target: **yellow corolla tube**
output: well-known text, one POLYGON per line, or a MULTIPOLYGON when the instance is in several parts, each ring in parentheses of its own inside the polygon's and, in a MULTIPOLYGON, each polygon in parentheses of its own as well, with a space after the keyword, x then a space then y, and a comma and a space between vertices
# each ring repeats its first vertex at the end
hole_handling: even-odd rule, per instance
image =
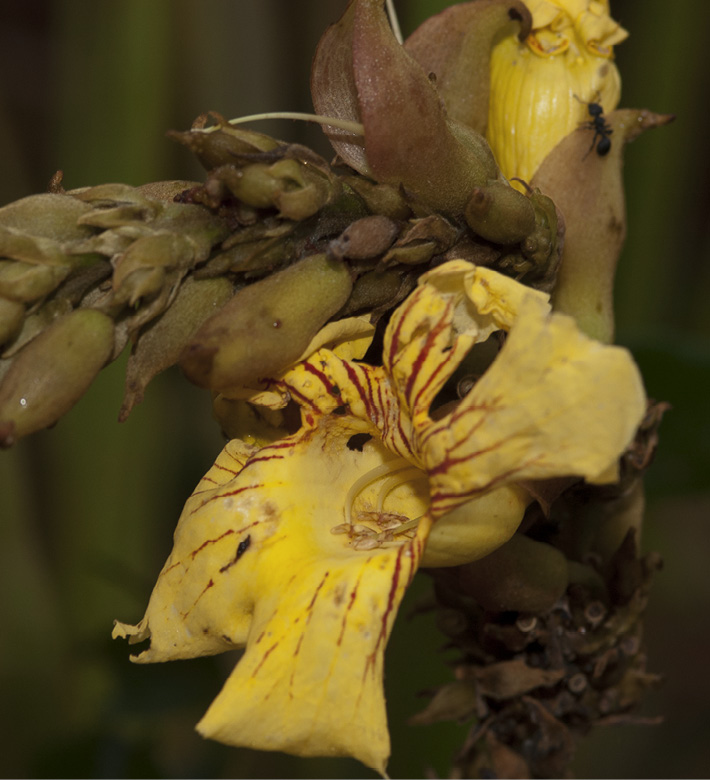
POLYGON ((512 36, 505 37, 493 50, 491 60, 491 86, 487 138, 502 171, 507 178, 517 177, 529 182, 543 160, 558 142, 584 122, 594 121, 588 104, 597 103, 606 114, 616 108, 620 98, 621 80, 613 58, 613 47, 629 35, 610 15, 608 0, 524 0, 533 17, 532 31, 523 42, 512 36))

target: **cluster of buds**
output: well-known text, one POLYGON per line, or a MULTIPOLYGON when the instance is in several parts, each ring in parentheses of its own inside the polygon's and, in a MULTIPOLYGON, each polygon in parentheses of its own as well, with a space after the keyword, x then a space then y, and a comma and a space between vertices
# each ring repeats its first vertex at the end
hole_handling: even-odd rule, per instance
MULTIPOLYGON (((154 375, 178 362, 193 382, 229 397, 231 388, 253 385, 260 377, 271 376, 297 360, 319 329, 330 320, 366 313, 374 323, 405 298, 423 272, 452 258, 518 271, 517 275, 542 289, 552 289, 560 254, 557 214, 550 200, 538 194, 528 199, 503 182, 474 190, 464 214, 436 211, 433 205, 394 185, 374 181, 343 166, 332 166, 309 149, 235 127, 217 116, 217 124, 205 130, 202 117, 191 131, 170 135, 190 148, 208 170, 205 183, 177 181, 134 187, 115 184, 64 192, 58 176, 48 194, 31 196, 1 209, 0 332, 2 347, 0 402, 0 444, 7 447, 19 438, 56 422, 80 398, 100 369, 132 342, 120 419, 124 421, 154 375), (508 199, 525 207, 524 229, 508 229, 509 221, 493 216, 508 199)), ((487 165, 498 171, 486 148, 487 165)))

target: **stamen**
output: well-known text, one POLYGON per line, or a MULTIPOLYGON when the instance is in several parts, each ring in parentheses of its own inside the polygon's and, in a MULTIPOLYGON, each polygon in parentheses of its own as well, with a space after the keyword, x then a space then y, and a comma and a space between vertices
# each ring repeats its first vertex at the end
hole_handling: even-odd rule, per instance
POLYGON ((400 515, 395 515, 390 513, 386 513, 378 518, 377 522, 379 526, 384 532, 391 531, 398 529, 407 521, 407 518, 400 515))
POLYGON ((380 546, 380 542, 374 537, 368 537, 364 538, 361 538, 354 541, 352 543, 353 548, 359 550, 370 550, 380 546))
POLYGON ((370 527, 359 524, 352 525, 352 533, 356 535, 367 536, 375 536, 377 532, 370 527))
MULTIPOLYGON (((358 122, 302 112, 268 112, 244 116, 229 120, 227 124, 234 125, 267 119, 290 119, 317 123, 326 126, 344 130, 358 136, 364 136, 364 126, 358 122)), ((193 128, 194 132, 212 133, 221 128, 220 124, 202 128, 193 128)))
POLYGON ((382 485, 378 496, 377 507, 377 512, 382 512, 386 496, 393 490, 401 484, 417 479, 424 479, 425 475, 418 468, 411 468, 385 480, 382 485))
POLYGON ((357 550, 371 550, 377 548, 399 546, 404 540, 403 535, 410 539, 409 533, 418 526, 421 516, 410 520, 406 515, 384 511, 384 504, 388 495, 399 486, 406 483, 426 479, 426 474, 403 458, 395 458, 370 470, 354 482, 348 492, 344 508, 345 522, 332 528, 331 534, 346 534, 350 537, 349 545, 357 550), (359 522, 353 523, 354 504, 360 493, 382 478, 385 480, 378 490, 376 509, 363 509, 357 512, 356 518, 359 522))
POLYGON ((352 509, 355 498, 367 487, 382 477, 394 473, 412 469, 411 464, 402 458, 397 458, 372 469, 363 475, 353 483, 346 497, 345 508, 345 522, 352 525, 352 509))
POLYGON ((396 530, 397 535, 404 533, 408 531, 416 528, 423 516, 423 515, 416 518, 411 519, 404 523, 399 526, 396 530))

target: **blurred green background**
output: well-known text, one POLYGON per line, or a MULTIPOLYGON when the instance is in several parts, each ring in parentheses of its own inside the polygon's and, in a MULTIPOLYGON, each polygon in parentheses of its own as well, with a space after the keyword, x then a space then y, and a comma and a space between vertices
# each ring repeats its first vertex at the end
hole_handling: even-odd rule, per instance
MULTIPOLYGON (((0 454, 0 771, 4 777, 373 777, 354 761, 305 760, 229 748, 203 741, 192 729, 234 664, 233 656, 142 667, 129 664, 127 645, 109 640, 113 618, 131 622, 141 618, 156 576, 170 548, 172 531, 183 503, 222 445, 207 394, 189 385, 175 369, 158 378, 125 424, 118 425, 125 359, 106 369, 76 408, 54 428, 0 454)), ((677 114, 675 124, 642 137, 626 151, 629 235, 617 282, 618 340, 632 349, 644 373, 649 396, 673 404, 662 425, 660 450, 647 479, 648 507, 644 547, 662 552, 666 566, 656 580, 646 626, 650 669, 666 675, 666 686, 647 697, 642 713, 666 716, 661 727, 626 726, 594 732, 580 748, 574 770, 581 777, 692 777, 710 774, 707 734, 710 727, 710 586, 708 582, 710 491, 710 351, 709 112, 707 106, 710 50, 705 41, 710 5, 696 0, 616 0, 613 15, 632 33, 616 56, 625 83, 622 104, 677 114)), ((230 117, 268 110, 310 110, 308 79, 311 54, 324 27, 340 15, 346 0, 123 0, 89 4, 81 0, 5 0, 0 5, 0 204, 44 189, 54 170, 63 169, 67 188, 120 180, 135 185, 159 179, 202 177, 187 151, 163 137, 167 128, 186 128, 197 114, 213 108, 230 117)), ((428 591, 423 577, 406 601, 387 653, 387 695, 393 738, 392 777, 422 776, 431 769, 443 777, 466 728, 452 725, 410 729, 405 720, 425 704, 417 693, 449 677, 431 615, 405 616, 428 591)), ((258 129, 328 152, 317 129, 282 121, 258 129)), ((441 0, 399 0, 404 32, 449 3, 441 0)))

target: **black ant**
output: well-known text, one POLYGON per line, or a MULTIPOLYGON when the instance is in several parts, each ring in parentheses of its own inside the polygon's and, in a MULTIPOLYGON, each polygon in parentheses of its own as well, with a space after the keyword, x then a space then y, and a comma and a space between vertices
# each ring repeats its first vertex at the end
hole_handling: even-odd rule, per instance
POLYGON ((580 126, 589 129, 594 130, 594 135, 591 146, 583 159, 596 147, 597 156, 604 157, 611 150, 611 141, 610 136, 613 132, 612 128, 607 122, 604 116, 602 104, 595 102, 588 102, 582 101, 577 95, 573 95, 579 102, 584 103, 587 107, 588 112, 591 117, 591 121, 581 123, 580 126))

